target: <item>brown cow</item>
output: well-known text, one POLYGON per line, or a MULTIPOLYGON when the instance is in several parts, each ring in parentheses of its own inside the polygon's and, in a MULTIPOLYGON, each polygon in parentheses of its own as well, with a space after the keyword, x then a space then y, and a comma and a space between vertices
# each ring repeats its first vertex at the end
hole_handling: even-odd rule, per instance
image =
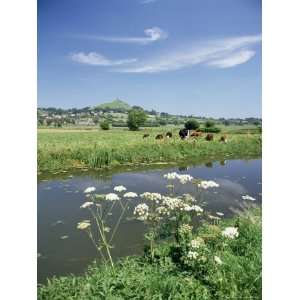
POLYGON ((198 131, 194 132, 191 134, 191 137, 196 137, 194 138, 198 137, 201 137, 202 136, 202 132, 196 132, 198 131))
POLYGON ((143 138, 146 138, 150 136, 150 134, 145 134, 144 133, 143 138))
POLYGON ((227 143, 227 136, 225 135, 223 135, 221 136, 219 141, 222 142, 227 143))
POLYGON ((164 138, 162 134, 158 134, 155 138, 155 139, 160 140, 164 138))
POLYGON ((167 132, 166 135, 167 138, 172 138, 172 132, 167 132))
POLYGON ((208 141, 212 141, 214 138, 213 134, 210 133, 206 135, 205 139, 208 141))

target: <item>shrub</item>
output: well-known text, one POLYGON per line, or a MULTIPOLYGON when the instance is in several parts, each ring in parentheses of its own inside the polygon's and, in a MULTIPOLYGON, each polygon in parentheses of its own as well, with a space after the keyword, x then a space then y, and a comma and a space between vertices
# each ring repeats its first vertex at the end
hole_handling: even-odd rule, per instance
POLYGON ((134 131, 138 130, 140 126, 144 125, 147 119, 147 116, 145 112, 141 109, 133 109, 129 111, 128 116, 127 125, 129 129, 130 130, 134 131))
POLYGON ((201 132, 202 131, 206 133, 217 133, 221 132, 221 129, 217 127, 204 127, 206 128, 201 128, 201 132))
POLYGON ((205 122, 204 125, 206 128, 211 128, 215 126, 215 122, 211 120, 209 120, 205 122))
POLYGON ((103 120, 105 121, 100 122, 100 126, 102 130, 109 130, 110 128, 110 126, 107 120, 103 120))
POLYGON ((184 125, 187 130, 195 130, 199 128, 199 123, 198 121, 194 119, 191 119, 187 121, 186 122, 184 125))

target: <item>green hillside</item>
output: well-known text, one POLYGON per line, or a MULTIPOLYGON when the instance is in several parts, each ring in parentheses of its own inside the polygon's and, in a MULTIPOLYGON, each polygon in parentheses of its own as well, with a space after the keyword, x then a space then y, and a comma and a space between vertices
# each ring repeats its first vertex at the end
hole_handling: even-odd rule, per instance
POLYGON ((131 109, 131 106, 127 103, 121 100, 117 99, 110 102, 105 103, 95 106, 96 109, 103 110, 112 110, 127 111, 131 109))

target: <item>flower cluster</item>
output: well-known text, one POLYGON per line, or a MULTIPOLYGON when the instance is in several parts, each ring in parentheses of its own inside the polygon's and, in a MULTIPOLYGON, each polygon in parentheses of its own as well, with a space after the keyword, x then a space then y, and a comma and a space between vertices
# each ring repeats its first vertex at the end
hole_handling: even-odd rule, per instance
POLYGON ((196 260, 198 258, 199 254, 195 251, 189 251, 187 254, 187 259, 192 260, 196 260))
POLYGON ((126 189, 127 188, 122 185, 118 186, 116 186, 114 187, 114 191, 120 192, 128 190, 126 189))
POLYGON ((158 202, 162 199, 162 195, 158 193, 154 193, 146 192, 140 195, 141 197, 142 198, 143 198, 150 201, 155 201, 156 203, 160 203, 158 202))
POLYGON ((139 196, 135 193, 133 192, 132 192, 128 192, 123 195, 125 198, 134 198, 139 196))
POLYGON ((190 245, 191 248, 196 249, 197 249, 204 245, 204 241, 201 237, 197 237, 196 239, 191 240, 190 245))
POLYGON ((236 227, 229 227, 225 228, 222 232, 222 236, 232 239, 233 239, 239 236, 238 228, 236 227))
POLYGON ((212 188, 217 187, 219 187, 219 184, 214 181, 211 180, 207 181, 203 181, 205 180, 201 181, 202 182, 198 184, 198 187, 204 189, 212 188))
POLYGON ((91 226, 90 221, 91 220, 85 220, 80 222, 79 222, 77 226, 77 229, 84 230, 90 227, 91 226))
POLYGON ((185 183, 189 182, 193 180, 193 177, 191 175, 187 174, 179 174, 175 172, 171 172, 173 173, 168 173, 163 176, 165 178, 169 180, 173 180, 177 179, 179 180, 181 184, 187 184, 185 183))
POLYGON ((193 227, 188 224, 182 224, 179 228, 178 230, 181 235, 185 235, 190 233, 192 231, 193 227))
POLYGON ((137 205, 134 210, 134 215, 136 215, 138 220, 144 221, 147 220, 149 213, 149 208, 147 204, 143 203, 138 205, 137 205))
POLYGON ((97 189, 94 187, 89 187, 85 189, 84 192, 85 193, 90 193, 95 191, 97 189))
POLYGON ((120 200, 119 196, 117 194, 113 193, 110 193, 105 196, 105 200, 109 201, 113 201, 120 200))
POLYGON ((95 203, 91 202, 86 202, 79 207, 81 208, 86 208, 91 206, 95 203))

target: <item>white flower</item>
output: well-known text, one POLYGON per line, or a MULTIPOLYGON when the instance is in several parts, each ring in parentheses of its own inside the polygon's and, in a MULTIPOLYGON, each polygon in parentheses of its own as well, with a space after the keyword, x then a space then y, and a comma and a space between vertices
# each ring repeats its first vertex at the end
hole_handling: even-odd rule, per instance
POLYGON ((116 186, 114 187, 114 191, 120 192, 128 190, 126 189, 127 188, 122 185, 118 186, 116 186))
POLYGON ((209 215, 208 218, 212 220, 220 220, 220 217, 215 216, 211 215, 209 215))
POLYGON ((193 251, 189 251, 187 254, 187 258, 192 260, 197 259, 197 258, 199 254, 197 252, 193 251))
POLYGON ((186 234, 188 234, 192 231, 193 227, 188 224, 182 224, 179 228, 179 233, 183 235, 186 234))
POLYGON ((143 203, 138 205, 137 205, 134 210, 134 215, 136 215, 138 220, 145 221, 147 219, 148 215, 149 208, 147 204, 143 203))
POLYGON ((83 221, 78 223, 77 228, 77 229, 84 230, 91 226, 90 222, 89 220, 85 220, 83 221))
POLYGON ((134 198, 139 196, 135 193, 133 192, 132 192, 128 192, 124 194, 124 197, 129 198, 134 198))
POLYGON ((200 184, 198 184, 198 187, 201 188, 206 189, 215 187, 219 187, 219 184, 211 180, 207 181, 202 180, 200 184))
POLYGON ((255 201, 256 199, 248 195, 245 195, 241 197, 243 198, 241 199, 246 200, 255 201))
POLYGON ((175 180, 177 178, 178 174, 175 172, 171 172, 173 173, 168 173, 162 176, 165 178, 169 180, 175 180))
POLYGON ((224 213, 220 212, 216 212, 216 215, 220 216, 224 216, 224 213))
POLYGON ((105 196, 105 200, 112 201, 119 200, 120 199, 118 195, 114 193, 110 193, 105 196))
POLYGON ((189 182, 193 180, 193 177, 191 175, 187 174, 181 174, 183 175, 178 175, 177 177, 179 180, 181 184, 187 184, 185 183, 189 182))
POLYGON ((238 228, 234 227, 226 227, 228 228, 224 228, 226 229, 222 231, 222 236, 232 239, 233 239, 239 235, 238 228))
POLYGON ((191 248, 197 249, 204 244, 204 240, 201 238, 198 238, 191 240, 190 244, 191 248))
POLYGON ((140 195, 141 197, 151 201, 154 201, 158 203, 158 200, 159 202, 162 198, 161 194, 157 193, 154 193, 146 192, 140 195))
POLYGON ((220 257, 216 256, 214 256, 214 260, 216 263, 221 265, 222 263, 223 265, 222 259, 221 261, 220 257))
POLYGON ((86 202, 79 207, 81 208, 86 208, 91 206, 95 203, 91 202, 86 202))
POLYGON ((90 193, 95 191, 97 189, 94 187, 89 187, 85 189, 84 192, 85 193, 90 193))

